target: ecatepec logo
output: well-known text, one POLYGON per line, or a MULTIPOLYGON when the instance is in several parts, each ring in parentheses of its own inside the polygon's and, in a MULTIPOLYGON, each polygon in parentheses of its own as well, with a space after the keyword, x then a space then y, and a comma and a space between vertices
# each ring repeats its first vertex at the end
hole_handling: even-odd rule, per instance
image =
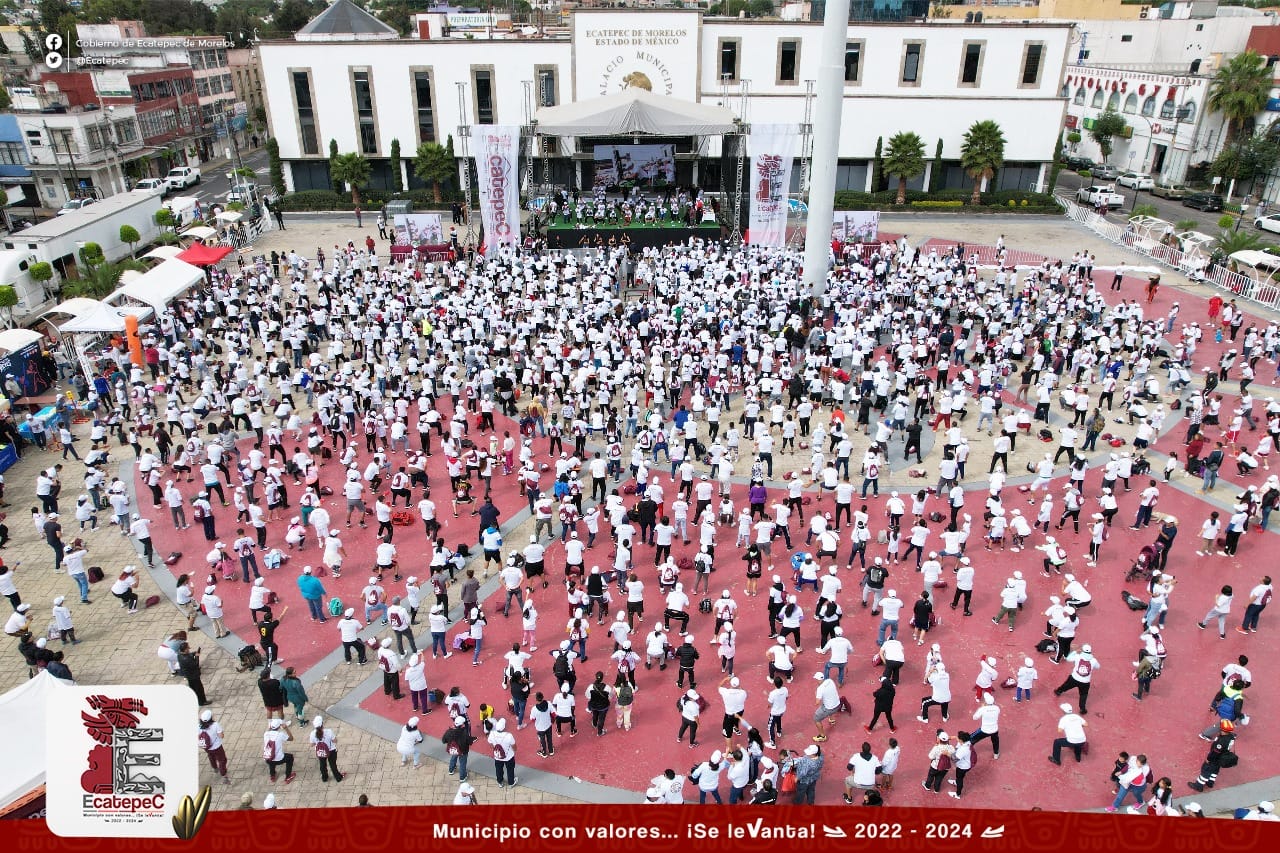
POLYGON ((49 699, 48 715, 46 791, 49 827, 59 836, 172 837, 175 831, 171 818, 178 814, 184 797, 195 794, 198 781, 196 742, 198 709, 193 692, 183 686, 140 686, 86 687, 80 686, 54 692, 49 699))

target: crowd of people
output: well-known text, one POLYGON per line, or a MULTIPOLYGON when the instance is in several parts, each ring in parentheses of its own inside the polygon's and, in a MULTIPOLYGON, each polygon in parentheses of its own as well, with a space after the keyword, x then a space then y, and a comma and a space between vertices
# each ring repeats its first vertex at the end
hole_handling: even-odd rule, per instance
MULTIPOLYGON (((497 249, 469 264, 389 263, 354 242, 311 260, 291 251, 272 263, 217 273, 202 294, 176 303, 145 331, 140 364, 122 343, 102 357, 100 374, 84 385, 94 452, 117 443, 136 466, 138 507, 100 455, 87 460, 75 519, 96 529, 99 511, 156 566, 156 538, 200 524, 208 568, 181 575, 176 598, 190 632, 203 622, 223 637, 223 608, 248 606, 260 651, 249 654, 270 719, 262 753, 271 780, 296 778, 286 703, 305 724, 306 697, 273 676, 288 629, 262 572, 291 564, 311 623, 330 622, 347 664, 378 663, 386 696, 413 706, 395 746, 403 765, 421 766, 423 717, 443 706, 450 722, 439 739, 465 788, 470 751, 483 738, 500 786, 516 786, 518 732, 533 725, 538 763, 550 762, 586 707, 594 736, 630 731, 637 691, 672 675, 680 692, 670 726, 695 751, 706 716, 722 742, 688 774, 666 769, 645 793, 649 802, 697 800, 813 803, 828 760, 825 744, 841 713, 865 715, 868 735, 883 721, 894 735, 881 750, 869 738, 845 763, 844 802, 886 802, 904 746, 928 759, 922 788, 959 799, 985 740, 995 761, 1009 704, 1031 701, 1046 664, 1064 670, 1057 738, 1043 745, 1052 763, 1087 753, 1089 692, 1095 678, 1124 679, 1128 661, 1100 661, 1083 637, 1120 629, 1095 617, 1087 570, 1130 558, 1105 552, 1114 517, 1133 510, 1133 530, 1155 527, 1134 675, 1134 701, 1146 701, 1168 658, 1163 630, 1176 586, 1178 519, 1157 510, 1161 487, 1185 468, 1211 493, 1229 456, 1265 463, 1280 429, 1280 402, 1257 407, 1247 391, 1260 359, 1280 356, 1280 326, 1246 326, 1240 349, 1190 385, 1201 328, 1147 315, 1135 299, 1109 304, 1093 283, 1089 255, 1028 270, 980 270, 964 250, 920 252, 901 240, 834 268, 822 297, 805 294, 795 253, 693 241, 663 250, 541 254, 497 249), (932 634, 943 612, 969 618, 976 592, 1001 630, 1043 633, 1016 672, 1001 673, 996 658, 948 659, 932 634), (741 625, 768 626, 768 691, 749 690, 737 653, 741 625), (499 668, 510 701, 471 708, 468 677, 443 661, 468 651, 472 667, 499 668), (893 714, 904 671, 920 681, 919 722, 962 720, 920 738, 899 733, 893 714), (480 588, 494 572, 503 615, 521 619, 520 639, 499 656, 484 645, 490 613, 480 588), (876 674, 852 702, 842 694, 855 648, 875 648, 876 674), (1010 487, 1011 455, 1038 437, 1056 451, 1026 465, 1030 487, 1010 487), (500 503, 518 490, 533 531, 515 543, 500 503), (1024 568, 999 578, 987 553, 1027 552, 1024 568), (378 525, 369 553, 349 553, 350 529, 378 525), (648 297, 623 300, 617 278, 624 264, 648 297), (566 636, 538 655, 544 612, 566 636), (1242 429, 1257 418, 1265 438, 1246 455, 1242 429), (1132 441, 1103 435, 1119 410, 1132 441), (1178 411, 1187 421, 1185 441, 1167 437, 1178 411), (1218 383, 1239 379, 1239 397, 1227 404, 1218 383), (423 622, 431 637, 430 661, 414 635, 423 622), (880 484, 920 475, 924 488, 880 484), (374 618, 389 634, 369 647, 374 618), (359 605, 333 607, 339 587, 359 605), (1101 485, 1085 484, 1100 456, 1101 485), (1168 463, 1147 457, 1160 442, 1168 463)), ((1245 655, 1225 667, 1210 705, 1218 718, 1195 790, 1213 786, 1249 720, 1243 704, 1252 679, 1245 655)), ((1280 479, 1241 488, 1226 521, 1213 510, 1200 531, 1201 551, 1234 556, 1280 500, 1280 479)), ((67 541, 58 514, 63 464, 38 479, 34 522, 87 605, 82 539, 67 541)), ((1199 812, 1171 807, 1175 782, 1155 776, 1144 754, 1116 760, 1116 800, 1158 815, 1199 812)), ((6 628, 34 670, 58 664, 44 637, 34 642, 12 570, 0 580, 16 611, 6 628)), ((160 654, 207 705, 197 654, 175 634, 160 654)), ((308 739, 323 779, 340 781, 335 733, 317 716, 308 739)), ((1272 595, 1270 577, 1258 578, 1237 631, 1254 634, 1272 595)), ((216 773, 228 778, 219 723, 203 711, 201 742, 216 773)), ((1198 626, 1226 637, 1234 591, 1225 585, 1198 626)), ((110 590, 128 613, 137 609, 138 570, 124 566, 110 590)), ((62 598, 53 604, 64 644, 77 642, 62 598)))

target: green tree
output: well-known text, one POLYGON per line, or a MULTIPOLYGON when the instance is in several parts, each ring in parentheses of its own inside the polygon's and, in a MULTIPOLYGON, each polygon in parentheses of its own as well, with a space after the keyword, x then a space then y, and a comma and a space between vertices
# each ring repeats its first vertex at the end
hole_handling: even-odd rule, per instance
POLYGON ((331 177, 335 185, 342 184, 349 186, 351 193, 353 205, 360 206, 360 200, 359 190, 368 182, 371 171, 371 166, 369 160, 360 154, 352 152, 338 155, 332 162, 331 171, 331 177))
POLYGON ((86 266, 91 268, 99 265, 103 263, 105 259, 101 245, 95 242, 86 242, 79 250, 78 255, 82 263, 86 266))
POLYGON ((31 279, 41 285, 48 292, 48 284, 52 279, 54 275, 54 271, 52 265, 47 262, 38 262, 29 266, 28 273, 31 279))
POLYGON ((1210 167, 1212 174, 1234 179, 1238 182, 1253 181, 1268 174, 1280 159, 1280 141, 1266 133, 1248 136, 1238 135, 1234 144, 1224 147, 1215 159, 1210 167))
POLYGON ((270 182, 274 193, 278 196, 282 196, 285 191, 282 162, 280 155, 278 141, 274 138, 269 138, 266 145, 269 161, 269 170, 270 182))
POLYGON ((279 34, 292 34, 303 27, 315 16, 326 8, 324 3, 311 2, 311 0, 284 0, 272 16, 271 27, 272 31, 279 34))
POLYGON ((176 230, 176 220, 172 211, 168 208, 163 207, 156 211, 153 217, 155 223, 163 229, 172 229, 176 230))
POLYGON ((1266 106, 1272 86, 1272 69, 1267 66, 1265 58, 1250 50, 1230 59, 1218 69, 1210 86, 1207 105, 1210 109, 1222 113, 1227 121, 1227 140, 1229 144, 1239 134, 1247 131, 1251 132, 1255 116, 1266 106))
POLYGON ((432 185, 434 202, 440 204, 442 200, 441 185, 453 176, 456 166, 454 159, 447 148, 436 143, 423 143, 418 147, 414 160, 414 174, 423 181, 432 185))
POLYGON ((75 297, 79 296, 97 299, 102 299, 114 292, 119 286, 122 275, 126 270, 145 271, 146 267, 133 259, 116 263, 102 263, 83 271, 80 277, 67 282, 63 289, 63 296, 75 297))
POLYGON ((119 239, 123 242, 129 244, 131 248, 130 254, 132 259, 136 251, 136 245, 141 239, 139 232, 132 226, 128 224, 121 224, 119 231, 119 239))
MULTIPOLYGON (((6 88, 0 83, 0 111, 7 110, 10 108, 12 103, 11 98, 6 88)), ((0 43, 3 43, 1 39, 0 43)))
POLYGON ((1147 217, 1155 217, 1159 215, 1159 211, 1155 205, 1148 203, 1135 206, 1131 211, 1129 219, 1146 216, 1147 217))
POLYGON ((402 177, 401 152, 399 138, 395 138, 391 141, 389 166, 392 173, 392 190, 397 193, 402 192, 404 188, 402 177))
POLYGON ((54 33, 63 32, 59 29, 61 20, 72 13, 70 5, 64 0, 40 0, 37 6, 37 14, 41 28, 44 33, 54 33))
POLYGON ((1051 164, 1047 188, 1041 187, 1041 191, 1052 194, 1056 186, 1059 175, 1063 167, 1062 157, 1063 151, 1063 142, 1060 137, 1055 147, 1055 151, 1054 158, 1051 164))
POLYGON ((886 174, 898 176, 898 186, 895 204, 900 205, 905 204, 907 182, 925 172, 925 149, 923 141, 919 135, 913 132, 899 132, 890 138, 884 157, 882 168, 886 174))
POLYGON ((337 180, 333 177, 334 165, 339 153, 338 146, 336 140, 331 138, 329 145, 329 153, 328 157, 330 170, 330 186, 331 190, 338 191, 339 189, 337 180))
POLYGON ((1099 147, 1105 165, 1113 150, 1113 140, 1115 136, 1122 134, 1128 126, 1123 117, 1114 111, 1107 110, 1096 120, 1089 132, 1090 136, 1099 147))
POLYGON ((1254 250, 1260 248, 1260 242, 1256 235, 1247 231, 1238 231, 1230 229, 1225 229, 1220 232, 1215 241, 1215 256, 1222 258, 1227 258, 1236 252, 1254 250))
POLYGON ((883 168, 883 136, 878 136, 872 163, 871 188, 872 192, 878 192, 882 190, 883 168))
POLYGON ((939 138, 936 145, 930 177, 929 192, 936 193, 942 189, 944 181, 943 153, 944 149, 943 140, 939 138))
POLYGON ((1082 141, 1082 135, 1077 131, 1073 130, 1066 133, 1066 140, 1070 145, 1075 145, 1082 141))
POLYGON ((975 206, 980 203, 982 182, 993 177, 997 169, 1003 165, 1004 151, 1006 140, 998 123, 990 119, 975 121, 966 132, 963 138, 961 150, 961 164, 967 174, 975 180, 970 204, 975 206))
POLYGON ((408 34, 410 27, 410 19, 413 12, 409 3, 403 2, 392 2, 381 5, 376 12, 376 17, 383 22, 393 27, 402 35, 408 34))
POLYGON ((4 326, 7 328, 12 326, 12 309, 17 306, 19 302, 15 287, 9 285, 0 285, 0 314, 3 318, 4 326))

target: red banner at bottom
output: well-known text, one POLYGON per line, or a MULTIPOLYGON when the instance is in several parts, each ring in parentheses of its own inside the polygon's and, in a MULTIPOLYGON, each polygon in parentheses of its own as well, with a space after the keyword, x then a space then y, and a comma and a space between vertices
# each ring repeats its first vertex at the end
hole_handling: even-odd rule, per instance
MULTIPOLYGON (((1280 842, 1278 824, 1258 821, 1029 811, 947 810, 945 814, 922 809, 835 807, 653 807, 642 805, 577 805, 573 806, 415 807, 212 812, 193 840, 76 839, 73 843, 78 853, 169 849, 189 851, 312 849, 378 851, 491 849, 496 844, 519 844, 522 852, 540 850, 569 851, 619 847, 647 851, 733 850, 737 851, 776 850, 779 844, 803 844, 806 851, 847 850, 852 846, 873 846, 889 850, 1012 851, 1063 849, 1145 851, 1207 851, 1275 848, 1280 842)), ((42 819, 0 821, 0 842, 22 849, 45 848, 55 840, 42 819)))

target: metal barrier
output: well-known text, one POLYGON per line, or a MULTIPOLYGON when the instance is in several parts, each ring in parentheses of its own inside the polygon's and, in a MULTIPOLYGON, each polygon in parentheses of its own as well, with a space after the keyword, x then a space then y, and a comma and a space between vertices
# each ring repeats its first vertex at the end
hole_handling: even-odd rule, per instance
POLYGON ((1237 298, 1244 299, 1272 309, 1280 309, 1280 283, 1270 280, 1263 282, 1251 276, 1234 271, 1223 265, 1207 264, 1203 255, 1190 255, 1152 239, 1138 235, 1124 226, 1107 221, 1100 215, 1083 207, 1065 195, 1056 195, 1057 200, 1063 205, 1068 218, 1085 226, 1102 238, 1136 252, 1174 270, 1185 274, 1193 280, 1210 283, 1237 298))

